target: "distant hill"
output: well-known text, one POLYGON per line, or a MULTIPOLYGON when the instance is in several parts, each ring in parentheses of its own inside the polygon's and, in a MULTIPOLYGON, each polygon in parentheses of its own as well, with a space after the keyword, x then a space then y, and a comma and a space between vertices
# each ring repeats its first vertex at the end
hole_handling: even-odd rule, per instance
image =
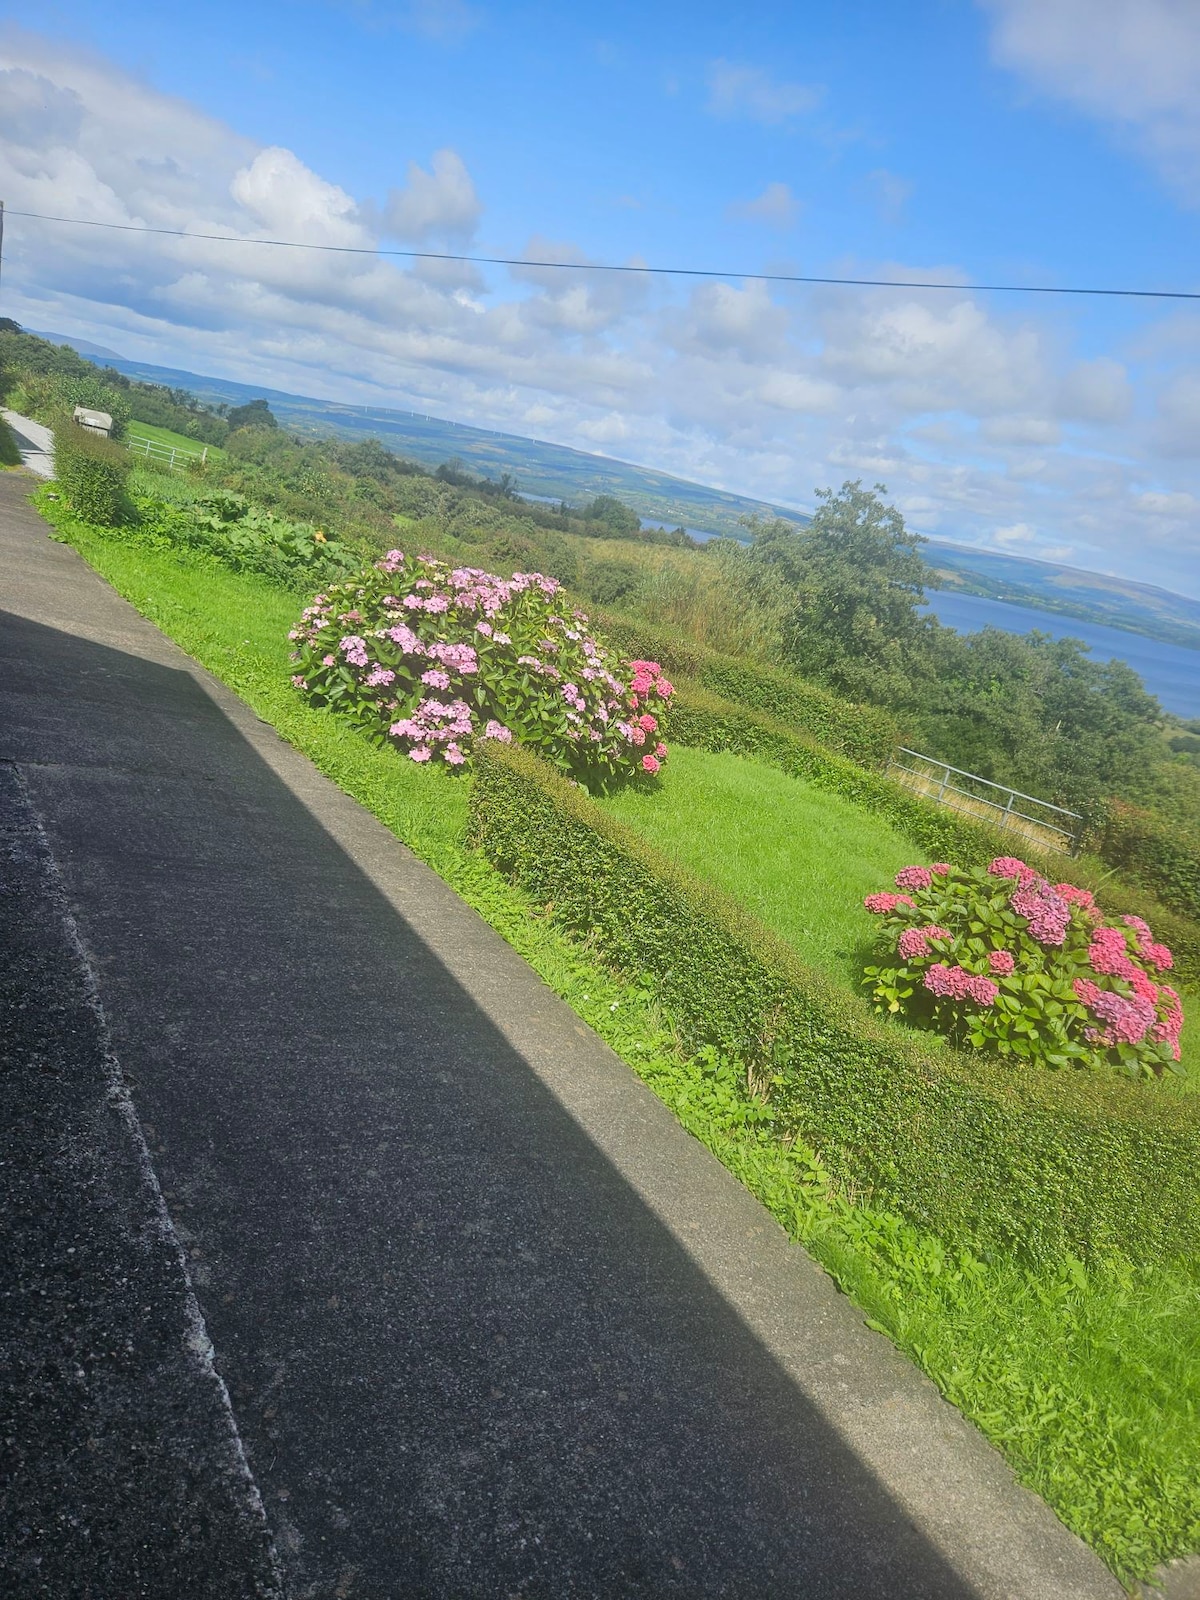
POLYGON ((995 598, 1138 633, 1189 648, 1200 649, 1200 602, 1157 587, 1055 563, 980 550, 975 548, 932 540, 924 555, 937 574, 937 587, 995 598))
POLYGON ((70 346, 80 355, 90 359, 105 358, 108 364, 115 364, 120 359, 117 353, 105 347, 72 337, 42 330, 26 329, 25 331, 56 346, 70 346))
MULTIPOLYGON (((262 395, 285 426, 305 436, 375 437, 401 454, 430 467, 457 456, 475 473, 495 478, 510 472, 526 496, 579 504, 601 494, 617 495, 647 522, 683 527, 700 536, 745 536, 740 520, 747 515, 784 518, 803 525, 810 517, 796 508, 730 493, 641 466, 539 440, 479 428, 406 410, 338 403, 124 359, 57 335, 42 335, 59 343, 72 342, 77 350, 141 381, 188 389, 208 404, 238 405, 262 395)), ((1016 603, 1200 649, 1200 603, 1161 588, 1057 564, 931 539, 925 553, 936 574, 936 586, 1016 603)))

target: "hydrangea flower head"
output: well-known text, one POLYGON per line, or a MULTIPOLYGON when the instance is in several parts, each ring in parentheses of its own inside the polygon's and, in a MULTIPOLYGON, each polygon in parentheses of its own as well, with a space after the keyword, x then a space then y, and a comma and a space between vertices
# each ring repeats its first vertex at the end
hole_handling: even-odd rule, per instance
POLYGON ((897 887, 903 890, 921 890, 929 888, 932 883, 932 874, 929 868, 917 865, 913 865, 900 870, 896 875, 894 881, 897 887))

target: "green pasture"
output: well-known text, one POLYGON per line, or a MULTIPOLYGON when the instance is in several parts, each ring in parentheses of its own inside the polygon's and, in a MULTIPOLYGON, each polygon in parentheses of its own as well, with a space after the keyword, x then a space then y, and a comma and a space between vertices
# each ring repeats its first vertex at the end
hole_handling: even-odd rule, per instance
POLYGON ((622 790, 601 802, 614 816, 637 829, 661 851, 740 900, 752 912, 792 944, 809 963, 855 986, 877 921, 862 907, 863 896, 890 885, 900 867, 925 859, 903 837, 852 803, 803 783, 760 761, 675 746, 654 788, 622 790))
POLYGON ((166 428, 137 421, 130 421, 126 428, 126 442, 138 439, 149 440, 161 445, 191 452, 199 456, 207 449, 209 460, 223 460, 224 452, 221 448, 211 445, 205 446, 202 442, 166 428))

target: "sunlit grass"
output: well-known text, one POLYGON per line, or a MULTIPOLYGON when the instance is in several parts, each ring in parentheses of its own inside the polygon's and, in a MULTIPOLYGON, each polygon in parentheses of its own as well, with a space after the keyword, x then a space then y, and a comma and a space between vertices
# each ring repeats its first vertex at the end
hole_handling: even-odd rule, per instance
POLYGON ((861 975, 861 958, 876 925, 862 904, 863 896, 890 885, 900 867, 924 859, 903 837, 854 804, 810 786, 760 762, 735 755, 675 747, 654 789, 627 789, 601 801, 612 814, 638 830, 661 851, 729 893, 795 947, 807 962, 853 985, 861 975))
POLYGON ((202 441, 160 426, 133 420, 126 425, 126 440, 147 439, 167 447, 172 447, 198 456, 207 451, 208 460, 223 460, 224 452, 219 446, 207 445, 202 441))

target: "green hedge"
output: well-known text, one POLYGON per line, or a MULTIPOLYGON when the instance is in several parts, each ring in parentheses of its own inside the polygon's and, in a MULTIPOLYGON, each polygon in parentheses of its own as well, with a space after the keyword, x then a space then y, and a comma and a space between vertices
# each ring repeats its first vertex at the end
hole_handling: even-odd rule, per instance
MULTIPOLYGON (((931 859, 946 859, 960 865, 983 865, 996 856, 1014 853, 1014 837, 924 798, 880 773, 869 771, 769 717, 723 700, 691 682, 680 680, 672 707, 668 738, 680 744, 753 756, 864 807, 896 829, 931 859)), ((1141 915, 1174 951, 1177 977, 1186 985, 1200 985, 1200 924, 1167 908, 1137 887, 1116 880, 1097 863, 1040 854, 1021 843, 1016 851, 1053 881, 1067 880, 1091 890, 1109 913, 1141 915)))
POLYGON ((1114 801, 1099 845, 1105 860, 1120 868, 1125 875, 1154 893, 1174 910, 1193 917, 1200 917, 1200 839, 1183 828, 1140 808, 1114 801))
POLYGON ((781 669, 744 658, 719 655, 676 633, 624 616, 589 607, 589 613, 596 628, 625 655, 656 660, 673 676, 687 676, 717 695, 778 718, 866 766, 884 766, 900 742, 898 728, 889 715, 877 707, 852 704, 824 688, 781 669))
POLYGON ((128 452, 112 440, 91 432, 65 417, 55 419, 53 430, 56 480, 70 508, 82 521, 101 526, 116 527, 128 519, 130 512, 126 488, 130 465, 128 452))
POLYGON ((1138 1263, 1196 1258, 1200 1234, 1200 1105, 1115 1077, 1012 1069, 875 1020, 865 1003, 805 966, 792 950, 731 899, 690 876, 525 750, 488 743, 479 747, 471 797, 470 839, 617 971, 650 976, 665 1009, 691 1046, 711 1044, 774 1078, 771 1100, 781 1135, 797 1134, 815 1147, 846 1190, 894 1208, 945 1239, 1047 1259, 1068 1250, 1091 1260, 1114 1251, 1138 1263))

